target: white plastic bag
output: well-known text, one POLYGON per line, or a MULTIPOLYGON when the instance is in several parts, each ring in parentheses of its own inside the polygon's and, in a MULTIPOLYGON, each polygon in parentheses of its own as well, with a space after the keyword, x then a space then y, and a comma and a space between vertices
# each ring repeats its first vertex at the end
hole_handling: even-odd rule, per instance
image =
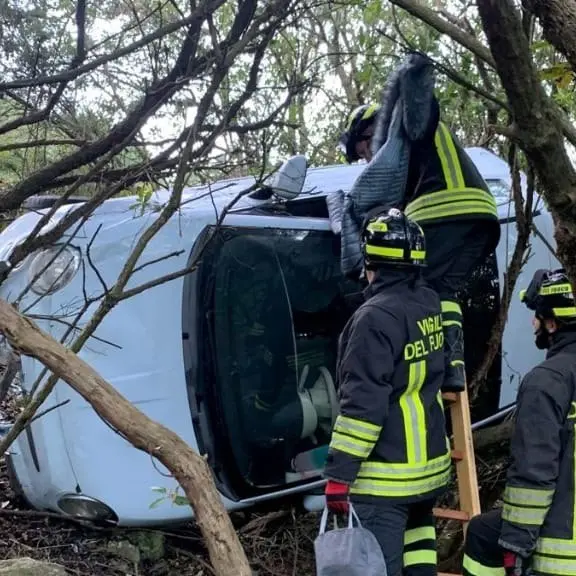
POLYGON ((319 534, 314 543, 317 576, 387 576, 387 569, 381 548, 373 533, 362 527, 357 515, 350 502, 350 510, 347 528, 338 528, 335 517, 335 529, 326 533, 329 512, 327 506, 324 510, 321 521, 319 534), (353 526, 353 518, 357 521, 357 526, 353 526))

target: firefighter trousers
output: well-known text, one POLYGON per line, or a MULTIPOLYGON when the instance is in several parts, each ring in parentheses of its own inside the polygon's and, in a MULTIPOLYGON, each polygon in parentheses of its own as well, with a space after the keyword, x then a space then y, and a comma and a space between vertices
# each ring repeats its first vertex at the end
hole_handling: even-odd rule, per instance
POLYGON ((494 226, 487 222, 452 222, 437 224, 422 224, 426 240, 427 264, 424 273, 426 280, 440 296, 443 316, 444 347, 446 356, 446 375, 443 391, 463 391, 465 384, 464 346, 463 319, 458 293, 463 289, 477 267, 482 264, 495 248, 494 226))
POLYGON ((435 522, 432 510, 436 500, 428 500, 413 504, 399 504, 383 498, 381 502, 367 503, 356 502, 351 498, 353 505, 363 526, 374 534, 382 549, 386 563, 388 576, 437 576, 437 560, 435 522))
POLYGON ((498 542, 501 530, 501 510, 497 509, 473 517, 468 525, 464 550, 463 565, 463 576, 505 576, 505 571, 503 567, 503 551, 498 542))

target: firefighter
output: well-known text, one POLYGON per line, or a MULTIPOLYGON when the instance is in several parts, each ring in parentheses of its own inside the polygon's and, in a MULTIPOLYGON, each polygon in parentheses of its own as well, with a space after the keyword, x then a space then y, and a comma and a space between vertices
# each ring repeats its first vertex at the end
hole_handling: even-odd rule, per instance
POLYGON ((538 270, 526 291, 520 294, 527 308, 534 311, 535 344, 539 349, 547 349, 546 359, 524 377, 518 393, 515 430, 511 442, 511 464, 508 470, 502 508, 474 517, 468 526, 463 566, 466 576, 529 575, 565 576, 576 574, 575 436, 576 432, 576 308, 571 286, 563 270, 538 270))
MULTIPOLYGON (((459 294, 473 270, 495 250, 501 236, 495 198, 473 162, 448 128, 440 119, 438 101, 433 97, 431 121, 426 134, 421 140, 410 143, 410 158, 404 199, 398 207, 424 230, 427 246, 427 265, 424 277, 440 295, 444 318, 446 361, 446 380, 442 389, 446 391, 462 391, 465 387, 464 346, 463 321, 459 294)), ((371 162, 373 154, 371 143, 377 116, 381 108, 377 104, 358 106, 348 117, 346 129, 340 140, 340 146, 344 151, 348 164, 361 159, 371 162)))
POLYGON ((369 284, 365 291, 365 300, 346 324, 339 341, 336 375, 340 393, 340 411, 334 426, 325 467, 327 507, 334 512, 346 513, 351 501, 363 526, 373 532, 380 544, 386 560, 389 576, 424 576, 436 574, 436 539, 432 509, 436 499, 444 490, 449 479, 451 462, 440 389, 444 376, 443 336, 440 301, 436 292, 426 285, 420 272, 425 263, 425 240, 421 228, 397 209, 375 209, 368 213, 362 232, 362 248, 365 271, 369 284))

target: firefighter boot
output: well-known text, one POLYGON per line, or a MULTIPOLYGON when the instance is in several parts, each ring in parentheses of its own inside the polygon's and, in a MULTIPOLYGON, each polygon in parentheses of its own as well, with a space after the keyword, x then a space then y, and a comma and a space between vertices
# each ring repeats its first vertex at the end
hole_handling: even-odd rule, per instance
POLYGON ((442 387, 442 392, 461 392, 465 390, 464 338, 462 324, 462 315, 460 305, 453 301, 442 301, 444 347, 446 362, 446 371, 444 383, 442 387))

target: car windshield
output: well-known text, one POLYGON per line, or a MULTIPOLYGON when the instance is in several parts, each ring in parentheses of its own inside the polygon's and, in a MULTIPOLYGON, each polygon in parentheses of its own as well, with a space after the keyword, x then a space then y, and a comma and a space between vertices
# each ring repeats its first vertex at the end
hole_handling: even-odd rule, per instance
POLYGON ((217 255, 214 288, 214 357, 221 409, 236 465, 245 482, 258 487, 284 484, 301 480, 309 474, 318 474, 323 466, 337 402, 334 386, 338 335, 360 300, 349 295, 360 295, 361 286, 343 279, 340 271, 339 238, 329 232, 269 229, 228 231, 217 255))

